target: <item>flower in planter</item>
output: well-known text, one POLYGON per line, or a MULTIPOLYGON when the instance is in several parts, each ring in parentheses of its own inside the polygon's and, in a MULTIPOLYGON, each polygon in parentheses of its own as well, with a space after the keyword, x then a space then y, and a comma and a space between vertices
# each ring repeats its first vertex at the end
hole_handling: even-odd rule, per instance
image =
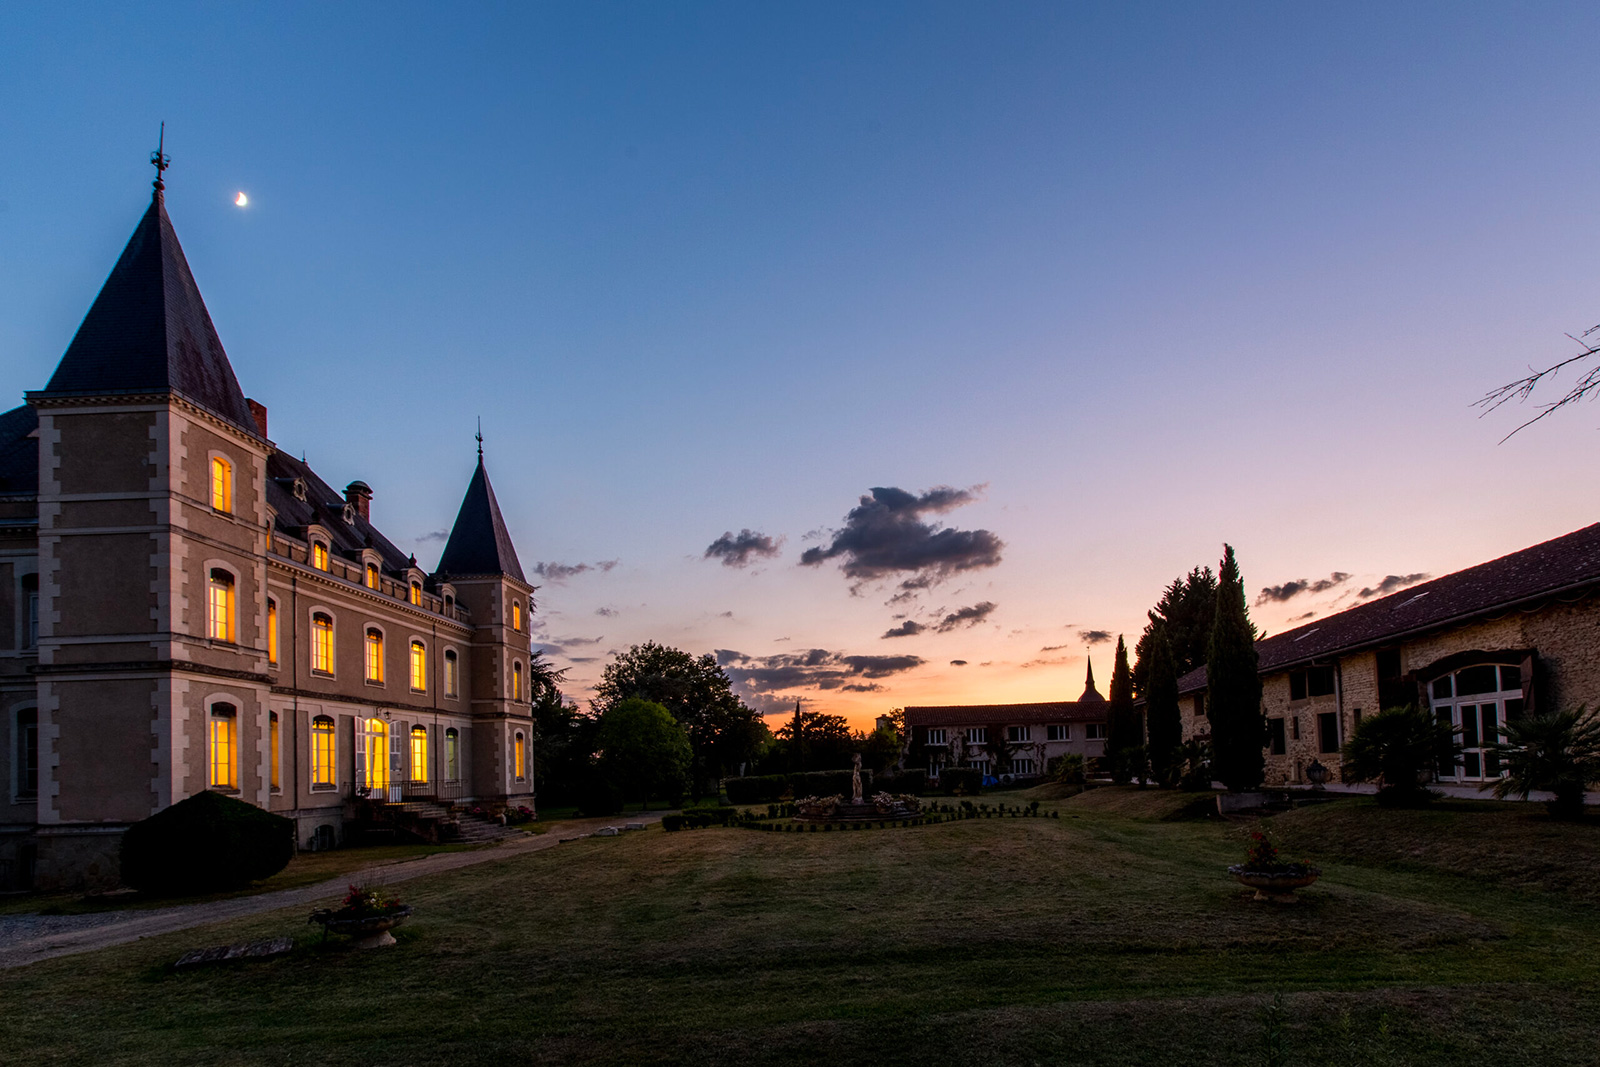
POLYGON ((1253 872, 1270 873, 1302 873, 1311 870, 1311 865, 1302 861, 1291 861, 1283 859, 1277 846, 1262 831, 1251 831, 1245 864, 1241 865, 1242 869, 1253 872))

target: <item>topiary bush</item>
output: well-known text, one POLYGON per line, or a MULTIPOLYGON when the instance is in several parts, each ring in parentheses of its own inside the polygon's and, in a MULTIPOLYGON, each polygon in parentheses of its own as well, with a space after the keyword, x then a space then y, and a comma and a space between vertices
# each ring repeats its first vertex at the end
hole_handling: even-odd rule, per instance
POLYGON ((196 894, 238 888, 280 872, 295 852, 294 822, 240 800, 209 790, 191 796, 128 828, 121 841, 121 875, 123 883, 150 895, 196 894))

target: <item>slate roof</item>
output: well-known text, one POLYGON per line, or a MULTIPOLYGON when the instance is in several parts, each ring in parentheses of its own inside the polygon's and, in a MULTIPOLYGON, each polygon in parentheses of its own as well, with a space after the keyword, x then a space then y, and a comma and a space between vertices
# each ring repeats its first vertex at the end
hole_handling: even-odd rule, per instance
POLYGON ((905 708, 905 720, 908 727, 996 724, 1014 725, 1071 722, 1098 722, 1107 720, 1107 704, 1103 701, 1066 701, 1033 703, 943 706, 909 706, 905 708))
POLYGON ((471 480, 438 566, 438 574, 454 577, 473 575, 508 575, 525 584, 526 580, 492 488, 480 453, 477 467, 471 480))
POLYGON ((176 393, 256 437, 259 432, 195 282, 159 193, 141 220, 44 390, 29 396, 95 396, 130 393, 176 393))
POLYGON ((38 438, 32 434, 38 429, 37 412, 32 408, 25 405, 0 414, 0 495, 38 495, 38 438))
POLYGON ((277 512, 276 529, 289 536, 304 540, 306 526, 316 523, 329 531, 330 551, 347 559, 359 559, 362 548, 370 548, 381 554, 384 570, 391 575, 402 573, 411 566, 410 557, 395 546, 367 519, 356 514, 353 522, 347 523, 344 518, 345 501, 342 494, 334 490, 306 464, 281 451, 274 451, 267 460, 266 502, 277 512), (307 499, 301 501, 293 493, 295 479, 304 479, 307 499))
MULTIPOLYGON (((1276 672, 1335 655, 1394 643, 1405 638, 1501 612, 1531 601, 1600 586, 1600 524, 1594 525, 1306 624, 1256 643, 1261 673, 1276 672)), ((1180 692, 1193 692, 1206 687, 1206 670, 1202 666, 1180 678, 1180 692)))

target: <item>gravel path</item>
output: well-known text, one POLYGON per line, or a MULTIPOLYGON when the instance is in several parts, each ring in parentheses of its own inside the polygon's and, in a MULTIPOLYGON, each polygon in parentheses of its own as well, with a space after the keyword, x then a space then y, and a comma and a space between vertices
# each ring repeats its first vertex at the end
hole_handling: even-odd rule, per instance
POLYGON ((0 916, 0 969, 17 967, 45 959, 100 949, 154 936, 294 906, 306 907, 344 895, 349 884, 395 884, 424 876, 547 849, 600 827, 628 822, 658 822, 660 813, 631 814, 615 819, 577 820, 553 825, 543 834, 500 842, 497 846, 463 852, 441 853, 414 860, 402 860, 339 875, 315 885, 231 899, 155 909, 129 909, 74 916, 28 914, 0 916))

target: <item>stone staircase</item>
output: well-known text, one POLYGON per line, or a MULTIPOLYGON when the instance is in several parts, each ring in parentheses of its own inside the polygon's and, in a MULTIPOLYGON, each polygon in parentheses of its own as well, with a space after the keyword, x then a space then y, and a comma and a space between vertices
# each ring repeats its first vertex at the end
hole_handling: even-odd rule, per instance
POLYGON ((459 812, 453 815, 444 806, 428 801, 408 801, 400 803, 383 804, 382 809, 394 825, 429 841, 437 843, 488 843, 521 836, 525 831, 513 826, 503 826, 486 818, 474 816, 466 812, 459 812))

